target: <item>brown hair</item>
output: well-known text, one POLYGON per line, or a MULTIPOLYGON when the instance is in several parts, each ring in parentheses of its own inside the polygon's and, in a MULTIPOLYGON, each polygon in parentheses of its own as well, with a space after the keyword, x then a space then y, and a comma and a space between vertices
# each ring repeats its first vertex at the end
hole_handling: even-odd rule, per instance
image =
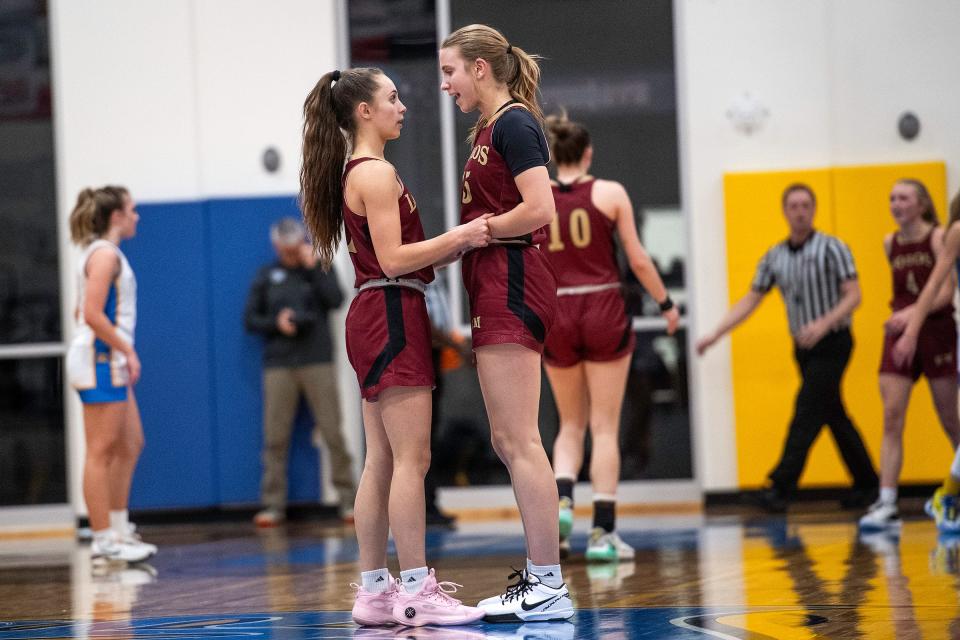
POLYGON ((583 157, 584 153, 591 143, 590 135, 586 128, 578 123, 569 120, 565 109, 558 114, 549 115, 545 120, 545 126, 551 149, 551 155, 558 165, 567 165, 579 163, 583 157))
POLYGON ((951 201, 949 207, 949 217, 948 226, 949 226, 960 220, 960 190, 951 201))
MULTIPOLYGON (((537 55, 527 53, 519 47, 511 45, 499 31, 486 25, 473 24, 458 29, 447 37, 441 45, 441 49, 456 47, 463 58, 469 63, 481 58, 488 62, 495 80, 506 84, 512 97, 525 106, 539 123, 543 124, 543 113, 538 101, 537 94, 539 90, 540 70, 537 60, 542 58, 537 55)), ((482 118, 471 131, 471 137, 485 124, 482 118)))
POLYGON ((340 72, 336 71, 325 74, 306 97, 303 109, 304 117, 301 172, 300 170, 300 204, 304 220, 324 268, 329 268, 342 236, 342 174, 348 151, 348 142, 343 133, 352 139, 356 133, 354 111, 359 102, 371 102, 378 87, 378 78, 383 72, 376 68, 355 68, 340 72))
POLYGON ((124 199, 129 193, 125 187, 108 185, 97 189, 85 188, 79 194, 75 205, 69 217, 69 225, 71 240, 77 245, 86 246, 94 240, 103 236, 109 231, 111 216, 114 211, 124 209, 124 199))
POLYGON ((783 207, 785 207, 789 195, 797 191, 802 191, 808 194, 815 208, 817 202, 816 197, 811 187, 805 183, 795 182, 787 186, 782 193, 781 202, 783 207))
POLYGON ((897 184, 905 184, 913 187, 917 195, 919 201, 924 208, 922 215, 922 219, 927 222, 936 226, 940 225, 935 206, 927 188, 922 182, 916 179, 908 178, 897 180, 897 184))

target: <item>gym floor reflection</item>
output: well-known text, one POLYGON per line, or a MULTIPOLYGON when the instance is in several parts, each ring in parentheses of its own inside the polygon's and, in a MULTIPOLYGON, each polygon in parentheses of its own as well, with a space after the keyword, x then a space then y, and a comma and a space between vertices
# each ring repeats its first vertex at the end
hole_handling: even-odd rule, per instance
MULTIPOLYGON (((359 628, 350 621, 353 592, 348 585, 357 580, 357 544, 351 528, 337 524, 303 523, 259 533, 244 523, 143 527, 145 537, 161 547, 152 565, 100 573, 90 571, 89 546, 67 539, 0 540, 0 640, 35 638, 403 638, 565 638, 569 639, 672 638, 804 639, 809 638, 960 638, 960 606, 957 589, 959 538, 939 537, 931 521, 908 518, 899 537, 857 534, 854 512, 821 511, 782 518, 756 517, 748 513, 621 518, 621 536, 638 550, 635 562, 616 565, 587 565, 582 557, 589 521, 577 521, 573 556, 563 564, 565 576, 579 608, 571 624, 477 625, 457 628, 359 628)), ((430 530, 428 554, 442 579, 465 584, 457 595, 470 603, 503 588, 511 565, 522 566, 524 552, 519 521, 462 524, 457 531, 430 530)))

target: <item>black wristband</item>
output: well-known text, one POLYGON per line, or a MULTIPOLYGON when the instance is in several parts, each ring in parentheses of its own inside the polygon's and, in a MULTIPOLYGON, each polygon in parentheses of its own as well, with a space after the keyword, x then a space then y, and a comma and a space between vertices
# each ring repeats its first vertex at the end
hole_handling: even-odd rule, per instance
POLYGON ((669 311, 671 309, 675 307, 674 303, 668 294, 663 302, 658 303, 660 311, 663 312, 669 311))

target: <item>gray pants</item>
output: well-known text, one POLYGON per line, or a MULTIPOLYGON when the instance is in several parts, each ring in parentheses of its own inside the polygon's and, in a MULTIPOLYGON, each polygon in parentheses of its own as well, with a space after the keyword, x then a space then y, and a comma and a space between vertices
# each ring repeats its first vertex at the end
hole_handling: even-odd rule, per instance
POLYGON ((353 477, 351 456, 346 448, 340 426, 340 410, 333 363, 326 363, 290 368, 276 367, 266 368, 263 375, 264 401, 264 446, 262 454, 263 472, 261 484, 261 498, 263 506, 281 511, 285 509, 287 498, 287 462, 294 421, 301 393, 305 396, 315 422, 313 442, 322 442, 328 448, 333 483, 338 491, 341 510, 353 508, 356 491, 353 477))

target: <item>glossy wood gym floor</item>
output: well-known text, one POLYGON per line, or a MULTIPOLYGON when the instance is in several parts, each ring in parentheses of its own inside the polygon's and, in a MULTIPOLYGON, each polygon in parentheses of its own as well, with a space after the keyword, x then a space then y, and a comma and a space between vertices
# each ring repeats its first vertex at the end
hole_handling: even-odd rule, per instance
MULTIPOLYGON (((621 518, 621 536, 638 550, 635 562, 616 565, 587 565, 582 558, 588 520, 578 520, 573 540, 574 554, 563 566, 579 612, 571 623, 425 628, 359 628, 350 621, 351 583, 357 580, 356 543, 351 527, 308 522, 260 532, 245 523, 143 527, 144 537, 161 547, 151 566, 92 575, 87 545, 64 539, 0 540, 0 640, 44 638, 142 638, 172 640, 216 638, 221 640, 367 638, 507 639, 593 639, 664 638, 687 640, 714 638, 759 639, 856 638, 875 639, 960 638, 958 583, 960 539, 939 537, 932 522, 920 516, 908 519, 899 538, 886 535, 861 536, 855 528, 857 513, 825 508, 784 518, 761 516, 745 510, 724 515, 690 515, 621 518)), ((442 579, 465 584, 458 595, 470 603, 502 589, 511 565, 521 566, 524 555, 518 520, 462 524, 457 531, 430 530, 428 552, 442 579)))

